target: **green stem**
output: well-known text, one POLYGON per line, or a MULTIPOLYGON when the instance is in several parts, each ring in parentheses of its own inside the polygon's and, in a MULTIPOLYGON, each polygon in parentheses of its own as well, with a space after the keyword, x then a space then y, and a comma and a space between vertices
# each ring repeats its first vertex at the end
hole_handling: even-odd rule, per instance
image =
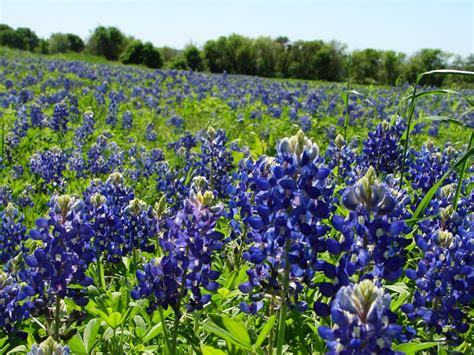
POLYGON ((136 249, 135 247, 132 247, 132 258, 133 270, 132 268, 133 274, 135 274, 138 269, 138 265, 136 249))
POLYGON ((61 319, 60 315, 61 309, 61 298, 56 294, 55 314, 54 319, 54 340, 58 342, 59 342, 60 335, 61 319))
POLYGON ((158 309, 163 329, 163 332, 165 339, 166 346, 170 354, 172 353, 172 350, 170 342, 167 328, 161 305, 158 309))
MULTIPOLYGON (((181 283, 181 287, 178 300, 177 307, 175 310, 175 316, 173 329, 172 350, 172 355, 176 354, 178 331, 180 316, 181 303, 184 296, 186 284, 187 268, 183 270, 182 280, 181 283)), ((186 259, 188 256, 189 248, 187 249, 186 250, 186 259)))
POLYGON ((2 126, 1 143, 1 163, 4 164, 4 139, 5 123, 5 119, 2 113, 2 126))
MULTIPOLYGON (((272 329, 269 334, 268 347, 268 354, 273 354, 273 342, 274 330, 272 329)), ((275 303, 275 299, 274 290, 272 290, 272 295, 270 306, 269 314, 270 316, 273 315, 275 303)))
POLYGON ((405 170, 405 164, 409 142, 410 133, 411 125, 411 121, 414 113, 415 107, 415 102, 417 86, 415 82, 415 84, 413 90, 413 92, 409 110, 409 113, 407 121, 407 129, 404 144, 403 154, 401 168, 401 174, 400 181, 399 190, 401 190, 403 186, 403 181, 405 170))
MULTIPOLYGON (((459 199, 461 192, 462 183, 466 169, 467 169, 468 161, 471 159, 466 159, 461 168, 461 169, 455 195, 453 203, 453 209, 456 210, 459 199)), ((468 152, 471 149, 474 144, 474 132, 473 133, 472 131, 467 149, 468 152)))
POLYGON ((101 261, 101 257, 99 256, 97 259, 97 270, 99 281, 99 287, 100 287, 104 290, 106 290, 104 272, 101 261))
POLYGON ((236 268, 236 270, 240 270, 240 268, 242 264, 242 259, 243 249, 246 243, 248 228, 247 224, 244 224, 243 231, 239 246, 237 255, 235 255, 235 259, 234 264, 236 268))
POLYGON ((285 266, 283 282, 283 286, 281 298, 281 304, 279 318, 278 326, 277 343, 277 355, 281 355, 284 341, 286 325, 287 307, 287 302, 286 298, 288 293, 289 283, 290 268, 290 264, 288 259, 288 255, 290 247, 290 241, 288 238, 285 243, 285 266))
POLYGON ((349 123, 349 95, 350 85, 351 65, 351 60, 350 55, 348 59, 347 76, 347 83, 346 92, 345 109, 344 130, 344 138, 346 142, 347 140, 347 130, 349 123))

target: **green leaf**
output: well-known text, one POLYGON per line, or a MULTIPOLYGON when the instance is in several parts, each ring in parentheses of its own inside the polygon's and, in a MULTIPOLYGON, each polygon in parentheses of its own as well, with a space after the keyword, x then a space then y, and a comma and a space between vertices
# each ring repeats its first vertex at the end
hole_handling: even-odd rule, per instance
POLYGON ((441 177, 435 185, 433 185, 431 189, 427 192, 425 196, 419 204, 413 215, 411 219, 415 220, 420 217, 428 206, 430 202, 439 188, 443 182, 452 172, 461 167, 464 163, 466 161, 474 154, 474 147, 466 152, 462 158, 461 158, 449 168, 447 172, 441 177))
POLYGON ((402 294, 409 294, 409 292, 408 288, 406 284, 402 282, 398 282, 392 285, 384 285, 384 287, 397 293, 402 294))
POLYGON ((146 324, 144 320, 140 315, 136 315, 134 318, 134 322, 137 328, 147 329, 146 328, 146 324))
POLYGON ((27 349, 25 345, 20 345, 16 347, 11 350, 6 354, 8 354, 21 353, 19 352, 26 353, 27 351, 27 349))
POLYGON ((438 345, 438 343, 436 342, 416 343, 411 342, 413 343, 408 343, 400 344, 394 347, 393 350, 396 351, 400 352, 404 352, 408 355, 412 354, 416 354, 416 352, 433 347, 438 345))
POLYGON ((231 334, 236 338, 240 340, 243 344, 249 347, 251 347, 251 341, 245 325, 241 320, 236 319, 232 319, 226 316, 222 316, 222 320, 225 327, 229 332, 231 334))
POLYGON ((260 348, 262 344, 265 340, 268 334, 269 334, 273 327, 276 319, 276 315, 272 315, 262 327, 255 343, 254 347, 256 348, 260 348))
POLYGON ((144 343, 146 343, 153 339, 159 334, 163 331, 161 322, 157 324, 155 324, 147 333, 143 340, 144 343))
POLYGON ((392 312, 396 312, 405 301, 407 298, 407 294, 401 294, 397 296, 399 297, 394 297, 390 305, 390 308, 392 312))
POLYGON ((73 353, 82 354, 86 354, 88 353, 81 336, 77 333, 69 340, 68 345, 73 353))
POLYGON ((238 339, 236 338, 230 333, 226 330, 220 327, 213 323, 205 323, 201 326, 206 330, 213 333, 222 339, 226 340, 229 343, 237 346, 242 349, 250 351, 252 350, 252 347, 244 344, 238 339))
POLYGON ((224 354, 226 353, 221 350, 215 348, 211 346, 203 346, 201 349, 203 355, 226 355, 224 354))
POLYGON ((90 353, 93 349, 97 340, 97 336, 100 328, 100 323, 94 318, 89 321, 85 328, 83 337, 84 345, 85 343, 87 353, 90 353))

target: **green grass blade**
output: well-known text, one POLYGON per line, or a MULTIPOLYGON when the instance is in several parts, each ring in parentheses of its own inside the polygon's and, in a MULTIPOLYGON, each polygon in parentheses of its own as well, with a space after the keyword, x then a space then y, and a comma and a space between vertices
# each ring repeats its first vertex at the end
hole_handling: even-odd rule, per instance
MULTIPOLYGON (((470 106, 474 106, 474 101, 469 97, 457 91, 448 89, 434 89, 436 90, 431 90, 423 91, 416 93, 414 97, 417 98, 434 95, 440 95, 449 94, 459 96, 466 100, 469 104, 470 106)), ((409 95, 402 98, 403 101, 409 100, 413 98, 413 95, 409 95)))
POLYGON ((466 123, 462 121, 451 117, 445 116, 425 116, 420 118, 423 120, 433 121, 450 123, 460 126, 469 127, 466 123))
POLYGON ((474 153, 474 146, 465 153, 463 157, 459 159, 456 163, 452 165, 444 175, 440 178, 436 184, 432 186, 420 203, 411 218, 411 220, 415 220, 419 218, 424 212, 433 198, 435 194, 440 187, 443 182, 450 174, 464 165, 474 153))
MULTIPOLYGON (((453 207, 456 211, 458 201, 460 196, 462 184, 462 182, 466 173, 467 168, 468 164, 468 160, 465 160, 461 168, 460 174, 458 182, 454 199, 453 203, 453 207)), ((467 150, 468 151, 473 147, 474 143, 474 132, 472 132, 470 138, 467 150)))
POLYGON ((468 71, 449 69, 437 69, 439 70, 434 70, 422 73, 417 76, 417 83, 419 83, 421 79, 425 76, 434 75, 453 75, 470 76, 474 76, 474 72, 468 71))
POLYGON ((355 90, 350 90, 346 91, 350 94, 353 94, 360 98, 365 102, 371 106, 374 106, 374 103, 367 98, 366 96, 359 92, 355 90))

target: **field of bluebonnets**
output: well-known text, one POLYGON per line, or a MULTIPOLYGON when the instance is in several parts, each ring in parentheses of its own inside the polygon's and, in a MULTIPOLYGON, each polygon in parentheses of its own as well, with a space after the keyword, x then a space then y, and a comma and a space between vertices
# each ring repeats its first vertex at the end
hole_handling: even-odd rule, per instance
POLYGON ((6 54, 0 59, 1 147, 0 176, 0 353, 57 354, 134 353, 209 354, 338 353, 348 354, 430 353, 468 353, 473 347, 474 247, 473 135, 472 91, 461 92, 420 87, 360 87, 348 89, 342 85, 156 70, 6 54))

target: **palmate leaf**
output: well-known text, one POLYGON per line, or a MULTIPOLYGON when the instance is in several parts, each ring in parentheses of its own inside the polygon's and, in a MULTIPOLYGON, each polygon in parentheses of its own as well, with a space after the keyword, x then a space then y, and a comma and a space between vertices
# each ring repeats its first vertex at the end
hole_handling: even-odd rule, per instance
POLYGON ((235 337, 235 336, 225 329, 224 329, 213 323, 206 323, 202 324, 202 326, 205 330, 209 331, 228 342, 230 344, 232 344, 242 349, 250 351, 252 350, 252 347, 247 344, 245 344, 239 339, 235 337))

